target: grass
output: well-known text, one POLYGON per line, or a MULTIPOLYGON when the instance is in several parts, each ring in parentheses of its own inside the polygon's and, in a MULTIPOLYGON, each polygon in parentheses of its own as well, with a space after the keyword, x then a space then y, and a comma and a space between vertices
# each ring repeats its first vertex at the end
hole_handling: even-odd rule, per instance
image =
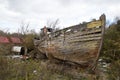
POLYGON ((59 79, 58 80, 59 80, 61 79, 59 78, 63 78, 61 80, 71 80, 69 78, 63 75, 62 76, 58 74, 54 73, 48 69, 43 65, 41 65, 40 61, 31 60, 27 61, 15 60, 10 59, 6 59, 2 57, 0 59, 0 80, 57 80, 57 79, 58 76, 59 79))
MULTIPOLYGON (((73 78, 71 75, 65 74, 61 72, 49 69, 49 67, 47 67, 47 65, 43 62, 35 60, 27 60, 25 61, 17 59, 9 59, 1 57, 0 58, 0 80, 91 80, 89 79, 84 78, 86 77, 82 77, 78 79, 79 78, 73 78)), ((53 68, 54 70, 54 67, 53 68)))
MULTIPOLYGON (((90 75, 92 76, 85 76, 87 77, 81 76, 78 78, 76 78, 70 75, 66 74, 62 71, 61 72, 57 71, 56 71, 54 66, 51 67, 53 68, 52 71, 47 63, 46 65, 46 62, 38 60, 26 60, 14 59, 10 59, 6 57, 3 57, 3 54, 1 54, 2 52, 0 51, 1 52, 0 55, 0 80, 94 80, 93 77, 95 76, 90 75)), ((120 73, 119 71, 120 67, 119 69, 120 65, 120 60, 119 60, 115 62, 111 64, 112 65, 108 68, 107 79, 110 80, 116 80, 120 78, 119 75, 120 73)), ((97 80, 101 80, 102 78, 98 79, 94 79, 97 80)), ((60 68, 59 65, 58 68, 60 68)), ((71 72, 72 74, 72 71, 71 72)))

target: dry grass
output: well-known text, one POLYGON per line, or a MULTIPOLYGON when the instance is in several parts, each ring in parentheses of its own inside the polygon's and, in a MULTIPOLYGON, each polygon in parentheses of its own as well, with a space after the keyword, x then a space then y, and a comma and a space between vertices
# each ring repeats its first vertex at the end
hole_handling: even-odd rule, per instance
POLYGON ((53 72, 48 69, 46 68, 48 67, 44 67, 46 66, 42 64, 41 66, 41 63, 38 61, 31 60, 27 61, 15 60, 10 59, 6 59, 2 57, 0 59, 0 80, 70 80, 69 78, 63 75, 60 75, 53 72), (57 79, 58 78, 60 79, 57 79))
MULTIPOLYGON (((84 77, 77 78, 73 78, 71 75, 65 74, 61 71, 61 72, 49 69, 48 64, 47 66, 46 62, 34 60, 25 60, 27 61, 16 59, 9 59, 1 57, 0 58, 0 80, 90 80, 92 79, 87 79, 84 77)), ((53 68, 54 70, 54 67, 53 68)))

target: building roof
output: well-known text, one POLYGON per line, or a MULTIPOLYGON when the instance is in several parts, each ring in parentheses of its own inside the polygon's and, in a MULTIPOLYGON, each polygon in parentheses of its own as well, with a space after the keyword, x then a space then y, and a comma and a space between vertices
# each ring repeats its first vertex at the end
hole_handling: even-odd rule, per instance
POLYGON ((0 43, 9 43, 18 44, 22 44, 23 43, 21 39, 17 37, 9 37, 9 38, 4 36, 0 36, 0 43))
POLYGON ((0 37, 0 43, 10 43, 9 39, 7 37, 1 36, 0 37))
POLYGON ((10 38, 12 42, 12 43, 21 44, 22 42, 20 38, 16 37, 10 37, 10 38))

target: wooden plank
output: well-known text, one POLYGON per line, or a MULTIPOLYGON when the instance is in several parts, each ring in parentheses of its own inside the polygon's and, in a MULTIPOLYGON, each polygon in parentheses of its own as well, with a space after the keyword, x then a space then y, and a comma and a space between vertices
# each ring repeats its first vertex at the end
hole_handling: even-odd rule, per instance
POLYGON ((89 41, 100 40, 102 38, 100 37, 97 37, 93 38, 83 39, 77 40, 73 40, 69 41, 70 43, 73 42, 80 42, 89 41))
POLYGON ((68 38, 66 39, 72 40, 77 39, 81 39, 92 38, 97 37, 101 37, 101 34, 93 34, 89 35, 86 35, 73 37, 68 38))
POLYGON ((87 24, 87 28, 94 28, 102 25, 102 24, 101 20, 96 20, 98 21, 94 21, 87 24))

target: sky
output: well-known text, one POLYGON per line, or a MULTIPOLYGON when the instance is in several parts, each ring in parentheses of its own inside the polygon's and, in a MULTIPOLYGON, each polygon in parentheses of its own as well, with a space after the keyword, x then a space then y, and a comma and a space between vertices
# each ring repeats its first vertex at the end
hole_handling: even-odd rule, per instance
POLYGON ((120 0, 0 0, 0 30, 2 30, 12 32, 17 32, 18 28, 20 28, 20 26, 22 22, 26 24, 30 23, 29 24, 29 29, 33 29, 36 31, 38 31, 48 23, 53 22, 58 19, 59 19, 58 27, 63 28, 70 26, 78 24, 84 21, 89 21, 93 19, 94 18, 98 19, 100 15, 104 13, 106 15, 107 21, 112 22, 115 18, 116 17, 120 17, 120 0))

